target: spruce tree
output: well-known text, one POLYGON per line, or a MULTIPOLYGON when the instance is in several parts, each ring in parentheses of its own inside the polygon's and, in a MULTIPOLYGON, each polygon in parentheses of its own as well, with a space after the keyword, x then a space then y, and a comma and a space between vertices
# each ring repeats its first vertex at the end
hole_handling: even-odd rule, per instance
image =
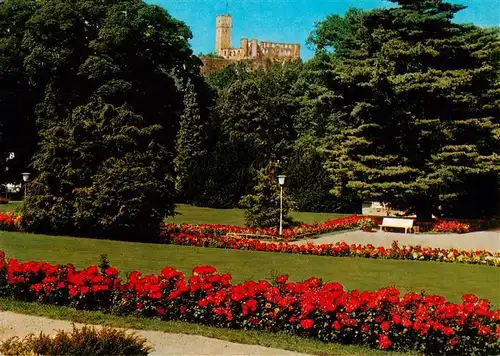
MULTIPOLYGON (((266 167, 260 170, 257 177, 257 183, 254 187, 253 192, 243 197, 240 202, 240 206, 245 208, 245 221, 247 226, 254 227, 278 227, 280 216, 280 188, 277 177, 278 170, 278 166, 276 162, 269 162, 266 167)), ((292 225, 294 221, 289 215, 290 210, 295 208, 295 202, 288 192, 287 188, 283 188, 283 227, 292 225)))
POLYGON ((206 147, 209 127, 206 116, 202 117, 202 111, 199 106, 200 101, 197 94, 196 88, 193 83, 189 81, 184 91, 184 110, 180 119, 179 130, 177 134, 177 145, 176 149, 177 153, 174 162, 176 177, 176 189, 179 195, 180 200, 186 203, 192 203, 197 194, 197 183, 199 180, 199 175, 204 173, 198 169, 201 164, 201 160, 207 153, 206 147))
MULTIPOLYGON (((328 166, 337 187, 333 190, 338 194, 344 189, 354 189, 360 198, 378 200, 389 204, 394 208, 416 213, 419 219, 427 220, 436 206, 446 204, 450 206, 458 204, 467 193, 469 185, 488 181, 499 172, 499 148, 500 88, 498 74, 500 63, 500 42, 498 31, 453 23, 453 15, 465 7, 436 0, 392 0, 400 6, 365 13, 351 46, 338 55, 328 74, 330 85, 335 94, 335 109, 331 116, 328 148, 330 155, 328 166)), ((493 183, 490 190, 498 189, 493 183)))

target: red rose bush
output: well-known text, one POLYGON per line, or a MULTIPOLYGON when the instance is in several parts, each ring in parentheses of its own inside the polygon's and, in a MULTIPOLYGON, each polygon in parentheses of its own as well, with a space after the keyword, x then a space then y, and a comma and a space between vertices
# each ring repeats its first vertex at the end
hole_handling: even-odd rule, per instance
POLYGON ((346 291, 342 285, 333 282, 325 283, 320 279, 314 277, 302 282, 289 282, 287 276, 278 276, 273 283, 266 281, 250 281, 232 285, 230 274, 218 274, 215 268, 208 266, 197 266, 189 277, 171 267, 164 268, 159 275, 143 275, 139 272, 132 272, 124 282, 119 278, 117 269, 110 267, 100 269, 94 266, 78 271, 72 265, 56 266, 41 262, 31 262, 21 263, 13 258, 5 262, 4 254, 0 251, 0 294, 22 300, 59 305, 70 305, 80 309, 97 310, 119 314, 155 317, 165 320, 176 320, 228 328, 261 330, 294 334, 330 342, 365 345, 382 349, 403 350, 414 350, 431 355, 441 354, 452 355, 494 355, 500 353, 500 310, 492 310, 488 301, 479 299, 473 295, 465 295, 459 304, 448 302, 443 297, 412 293, 401 295, 396 288, 384 288, 374 292, 346 291))
POLYGON ((262 239, 280 239, 289 241, 311 236, 337 231, 358 228, 362 222, 373 219, 354 215, 348 217, 331 220, 318 224, 313 225, 303 224, 283 230, 281 238, 279 235, 279 231, 277 227, 265 228, 252 228, 226 225, 208 224, 196 225, 184 224, 178 225, 172 224, 168 224, 163 227, 163 231, 168 234, 174 233, 195 234, 200 233, 208 235, 221 236, 230 234, 251 235, 255 235, 262 239))
POLYGON ((0 230, 7 231, 19 231, 20 229, 20 223, 22 218, 21 215, 16 214, 11 212, 0 212, 0 230))

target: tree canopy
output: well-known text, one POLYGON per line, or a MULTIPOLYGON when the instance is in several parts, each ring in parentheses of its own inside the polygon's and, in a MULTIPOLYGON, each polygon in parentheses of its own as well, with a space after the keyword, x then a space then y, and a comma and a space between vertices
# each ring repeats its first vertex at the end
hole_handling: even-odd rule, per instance
POLYGON ((0 3, 0 169, 3 181, 16 181, 25 169, 33 172, 29 196, 22 209, 28 231, 144 240, 155 237, 163 218, 174 213, 175 202, 230 209, 245 203, 250 224, 276 224, 276 166, 287 176, 286 198, 300 210, 359 212, 362 200, 376 200, 428 220, 440 205, 449 217, 488 217, 500 211, 500 33, 498 28, 483 28, 470 24, 457 24, 452 19, 465 7, 440 0, 392 0, 394 7, 367 11, 353 8, 342 15, 333 14, 316 23, 307 42, 317 53, 307 62, 270 63, 257 70, 244 60, 204 76, 200 74, 201 61, 193 54, 188 41, 193 37, 188 27, 160 7, 137 0, 5 0, 0 3), (16 159, 5 162, 11 151, 16 159))
POLYGON ((193 35, 185 24, 171 17, 163 8, 135 0, 78 1, 54 0, 35 1, 23 0, 7 0, 1 5, 4 23, 19 5, 26 9, 15 38, 20 47, 18 66, 24 85, 39 96, 25 110, 32 113, 38 133, 39 146, 32 163, 35 173, 30 196, 23 207, 23 214, 29 223, 27 227, 38 231, 50 225, 51 233, 74 233, 117 238, 125 234, 146 239, 153 236, 163 218, 174 211, 173 162, 179 119, 183 111, 183 87, 191 78, 194 82, 199 76, 199 60, 193 55, 188 42, 193 35))
MULTIPOLYGON (((464 204, 468 186, 492 181, 491 177, 499 173, 499 125, 500 95, 498 78, 500 47, 498 32, 469 25, 456 24, 451 21, 454 14, 465 7, 438 1, 406 1, 398 1, 399 7, 372 11, 364 15, 360 28, 356 33, 352 51, 345 51, 336 58, 329 71, 330 88, 335 95, 328 145, 330 157, 328 164, 339 195, 343 188, 355 190, 361 198, 380 200, 396 208, 416 212, 418 217, 428 219, 434 208, 441 204, 464 204)), ((490 184, 489 189, 496 187, 490 184)))

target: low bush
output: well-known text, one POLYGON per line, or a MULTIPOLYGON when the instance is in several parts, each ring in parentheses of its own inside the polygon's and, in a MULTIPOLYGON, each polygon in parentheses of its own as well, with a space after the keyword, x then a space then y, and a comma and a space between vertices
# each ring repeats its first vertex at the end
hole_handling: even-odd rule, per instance
POLYGON ((6 262, 0 255, 0 293, 16 299, 61 305, 71 305, 80 309, 99 309, 120 315, 133 315, 159 318, 163 320, 177 320, 226 328, 263 330, 271 332, 279 331, 317 339, 328 342, 365 345, 382 349, 402 350, 415 350, 428 355, 496 355, 500 353, 500 310, 492 310, 487 300, 481 300, 473 295, 464 295, 460 304, 450 303, 440 296, 411 293, 402 296, 396 288, 388 287, 374 292, 346 291, 342 285, 333 282, 325 283, 320 279, 313 277, 303 282, 290 283, 287 275, 277 276, 273 282, 263 281, 249 281, 239 284, 232 284, 230 274, 218 274, 215 268, 208 266, 195 267, 191 276, 187 276, 171 267, 164 268, 159 275, 143 275, 138 271, 131 272, 125 282, 119 279, 117 270, 103 264, 101 271, 96 265, 78 272, 72 265, 56 266, 45 263, 32 262, 22 263, 12 258, 6 262))
POLYGON ((148 355, 153 349, 147 345, 147 340, 130 333, 105 326, 97 330, 93 327, 85 326, 78 330, 74 325, 72 332, 59 331, 54 337, 41 333, 37 336, 31 334, 22 339, 15 337, 7 340, 0 345, 0 354, 8 356, 30 355, 73 356, 139 356, 148 355))

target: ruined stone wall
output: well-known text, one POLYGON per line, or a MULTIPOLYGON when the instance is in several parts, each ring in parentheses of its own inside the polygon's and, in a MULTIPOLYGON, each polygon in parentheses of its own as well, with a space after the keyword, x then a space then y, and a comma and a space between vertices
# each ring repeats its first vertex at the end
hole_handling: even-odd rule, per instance
POLYGON ((269 63, 274 61, 281 62, 289 60, 300 60, 300 45, 292 43, 281 43, 265 41, 259 43, 256 39, 241 38, 239 48, 231 48, 232 18, 230 14, 218 15, 216 18, 216 34, 215 53, 223 58, 205 57, 201 57, 203 64, 202 73, 208 73, 220 70, 238 61, 244 60, 247 61, 249 71, 253 71, 262 67, 267 70, 269 63))
POLYGON ((218 71, 233 64, 237 62, 236 60, 229 60, 224 58, 202 57, 200 58, 203 64, 201 71, 202 74, 206 74, 218 71))
POLYGON ((263 41, 259 44, 262 57, 279 60, 292 59, 300 59, 300 44, 284 43, 279 43, 273 42, 263 41))
MULTIPOLYGON (((201 74, 207 74, 219 71, 233 64, 240 62, 239 60, 231 60, 223 58, 205 57, 200 58, 203 63, 201 70, 201 74)), ((255 59, 251 60, 245 60, 248 71, 252 72, 262 68, 266 71, 269 66, 269 60, 255 59)))

